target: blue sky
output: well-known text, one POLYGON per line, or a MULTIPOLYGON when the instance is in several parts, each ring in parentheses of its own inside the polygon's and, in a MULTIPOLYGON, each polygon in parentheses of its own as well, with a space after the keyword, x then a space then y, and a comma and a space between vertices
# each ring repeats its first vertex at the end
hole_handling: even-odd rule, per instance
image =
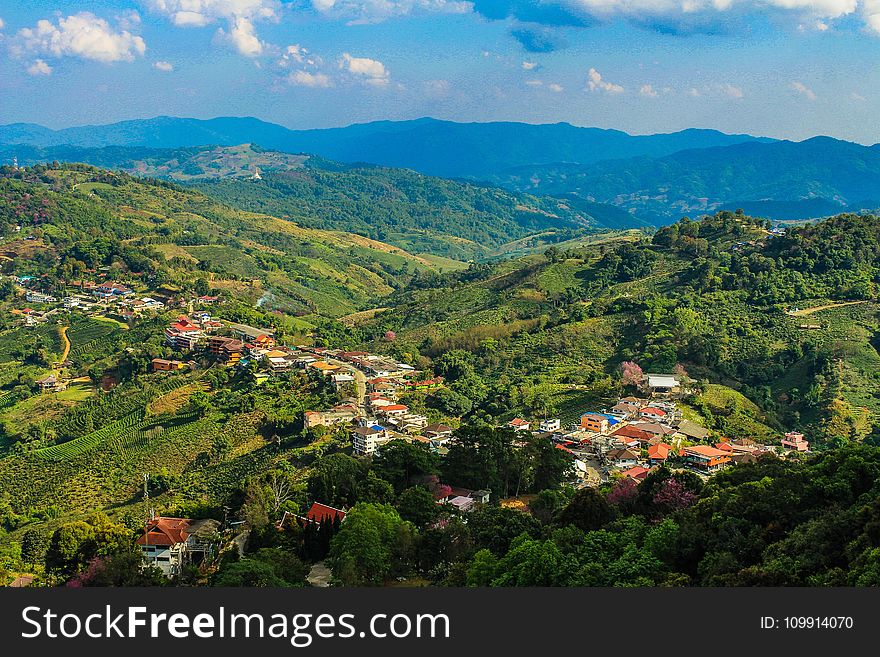
POLYGON ((88 3, 65 0, 0 1, 0 123, 31 122, 56 127, 165 115, 200 117, 250 115, 295 128, 339 126, 362 121, 430 116, 459 121, 517 120, 538 123, 560 121, 646 133, 701 127, 797 139, 823 134, 870 144, 880 141, 880 0, 94 0, 88 3))

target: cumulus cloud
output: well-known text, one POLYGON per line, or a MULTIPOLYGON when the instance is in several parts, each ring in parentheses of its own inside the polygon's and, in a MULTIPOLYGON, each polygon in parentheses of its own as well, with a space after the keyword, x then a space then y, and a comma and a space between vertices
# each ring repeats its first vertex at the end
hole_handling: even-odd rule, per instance
POLYGON ((543 82, 539 79, 528 79, 530 80, 526 80, 525 84, 529 86, 536 87, 542 86, 543 82))
POLYGON ((232 19, 228 32, 222 28, 218 28, 216 35, 216 40, 220 43, 226 43, 239 53, 248 57, 257 57, 263 54, 266 45, 257 35, 252 21, 247 18, 240 16, 232 19))
POLYGON ((866 98, 860 94, 856 92, 852 92, 850 95, 850 99, 857 102, 865 102, 866 98))
POLYGON ((219 21, 226 21, 227 28, 219 27, 215 35, 215 42, 226 45, 243 55, 249 57, 258 57, 267 50, 268 44, 261 40, 256 31, 255 23, 262 21, 276 21, 280 19, 281 5, 280 0, 146 0, 151 10, 166 17, 177 27, 188 28, 204 27, 219 21))
POLYGON ((39 21, 34 28, 22 28, 17 34, 17 43, 12 47, 17 54, 36 53, 58 57, 68 56, 108 63, 123 61, 129 62, 144 54, 146 47, 144 39, 123 29, 115 29, 105 20, 89 12, 81 12, 74 15, 58 18, 57 24, 45 19, 39 21))
POLYGON ((867 29, 875 33, 880 34, 880 0, 864 0, 863 5, 863 16, 867 29))
POLYGON ((547 88, 551 91, 555 93, 560 93, 564 91, 564 87, 562 85, 555 83, 550 83, 547 88))
POLYGON ((147 4, 151 10, 168 17, 175 25, 183 27, 197 27, 206 25, 220 19, 225 19, 229 20, 242 17, 252 20, 275 20, 279 19, 280 5, 279 0, 147 0, 147 4))
POLYGON ((0 30, 4 29, 5 27, 5 23, 3 19, 1 17, 0 20, 0 30))
POLYGON ((422 12, 458 13, 468 13, 472 11, 473 4, 469 1, 455 0, 311 0, 312 7, 318 12, 327 17, 346 20, 351 24, 377 23, 392 18, 422 12))
POLYGON ((591 91, 601 91, 612 94, 618 94, 624 92, 624 88, 620 85, 612 83, 604 79, 600 73, 594 68, 590 68, 588 72, 587 88, 591 91))
POLYGON ((658 97, 658 93, 651 84, 645 84, 640 87, 639 94, 646 97, 654 98, 658 97))
POLYGON ((314 73, 303 70, 299 70, 291 73, 288 77, 289 83, 296 86, 301 86, 313 88, 326 88, 331 86, 331 80, 326 74, 320 73, 314 73))
POLYGON ((28 74, 32 76, 46 76, 51 75, 53 68, 42 59, 37 59, 26 69, 28 74))
POLYGON ((825 30, 830 27, 829 22, 856 14, 861 10, 862 19, 869 30, 880 33, 880 0, 735 0, 634 0, 498 0, 473 0, 474 11, 491 20, 506 20, 552 28, 569 27, 586 27, 599 22, 621 19, 640 26, 668 33, 690 33, 695 32, 714 33, 729 31, 755 15, 789 15, 801 20, 801 29, 825 30))
POLYGON ((522 64, 522 69, 528 71, 534 70, 534 69, 538 68, 539 64, 536 62, 527 61, 523 61, 522 64))
POLYGON ((285 68, 295 64, 300 64, 313 67, 322 64, 322 59, 319 55, 314 54, 308 49, 298 44, 293 44, 286 47, 277 63, 280 67, 285 68))
POLYGON ((799 94, 805 97, 809 100, 813 101, 817 99, 817 97, 813 90, 805 85, 799 81, 795 81, 790 84, 790 88, 799 94))
POLYGON ((339 67, 364 81, 366 83, 375 86, 384 86, 388 84, 390 80, 390 74, 382 62, 374 59, 362 57, 354 57, 347 53, 343 53, 339 61, 339 67))
POLYGON ((158 61, 153 64, 153 68, 159 71, 164 72, 171 72, 175 69, 172 64, 166 61, 158 61))

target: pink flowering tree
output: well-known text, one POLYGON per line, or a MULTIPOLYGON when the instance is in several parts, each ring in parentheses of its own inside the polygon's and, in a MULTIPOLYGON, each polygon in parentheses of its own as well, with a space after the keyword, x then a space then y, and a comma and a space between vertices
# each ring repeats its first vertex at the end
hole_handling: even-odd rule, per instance
POLYGON ((653 498, 654 504, 670 513, 690 507, 697 501, 697 494, 689 490, 680 482, 674 478, 668 478, 662 485, 653 498))
POLYGON ((635 481, 628 477, 620 479, 609 493, 607 497, 609 503, 617 507, 629 505, 633 503, 638 493, 638 486, 635 481))
POLYGON ((643 370, 637 363, 630 361, 623 361, 620 366, 620 380, 622 385, 627 386, 638 386, 644 378, 643 370))

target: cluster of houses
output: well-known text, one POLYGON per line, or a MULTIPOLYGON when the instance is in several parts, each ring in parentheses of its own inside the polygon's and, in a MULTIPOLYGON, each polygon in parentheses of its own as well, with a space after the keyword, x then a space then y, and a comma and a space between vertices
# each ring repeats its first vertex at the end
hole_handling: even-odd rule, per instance
MULTIPOLYGON (((752 462, 773 448, 748 439, 729 440, 723 437, 712 439, 710 430, 682 417, 682 413, 674 401, 665 397, 674 386, 662 386, 667 392, 651 398, 624 397, 610 408, 597 412, 584 413, 576 424, 564 428, 560 419, 543 420, 534 431, 530 422, 516 417, 506 426, 518 432, 530 432, 544 436, 574 457, 576 467, 582 478, 588 473, 589 463, 599 463, 601 481, 616 475, 639 481, 643 479, 655 468, 663 464, 688 469, 703 475, 709 475, 734 464, 752 462)), ((788 432, 782 442, 782 449, 801 453, 809 450, 809 444, 802 433, 788 432)), ((660 383, 672 383, 670 378, 660 383)))
POLYGON ((401 394, 408 391, 433 389, 443 385, 442 377, 425 378, 412 366, 384 356, 361 351, 351 352, 311 347, 300 347, 311 354, 313 361, 305 365, 332 377, 338 387, 348 384, 357 384, 360 376, 364 390, 357 392, 364 395, 363 400, 351 399, 324 411, 309 411, 305 413, 305 427, 309 429, 320 426, 354 425, 351 431, 353 450, 358 455, 373 455, 384 443, 397 438, 428 444, 435 449, 442 449, 444 442, 452 435, 452 429, 445 425, 429 423, 429 418, 413 411, 398 400, 401 394))

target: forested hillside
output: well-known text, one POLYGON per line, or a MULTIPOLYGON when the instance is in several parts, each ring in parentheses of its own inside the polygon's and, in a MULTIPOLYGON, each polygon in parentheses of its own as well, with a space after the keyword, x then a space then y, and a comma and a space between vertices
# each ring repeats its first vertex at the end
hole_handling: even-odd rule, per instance
MULTIPOLYGON (((4 169, 0 184, 0 506, 0 581, 26 572, 43 585, 142 585, 303 586, 312 567, 325 568, 333 585, 394 585, 402 578, 416 585, 865 585, 878 583, 876 520, 880 413, 879 218, 851 214, 784 230, 740 213, 724 212, 657 230, 591 234, 543 248, 527 237, 510 245, 510 258, 453 266, 351 233, 314 229, 288 218, 237 209, 190 187, 77 165, 4 169), (723 473, 694 473, 680 457, 693 441, 678 437, 670 465, 645 467, 639 480, 611 467, 598 480, 571 474, 575 451, 544 432, 513 431, 510 420, 558 418, 562 426, 576 426, 584 413, 609 408, 625 395, 642 394, 642 373, 674 373, 685 385, 672 408, 708 433, 696 446, 734 442, 762 447, 723 473), (217 521, 216 557, 168 577, 144 568, 133 541, 152 509, 166 516, 217 521), (354 423, 372 388, 387 384, 384 367, 401 375, 390 408, 420 414, 424 427, 454 436, 442 445, 399 429, 372 455, 353 452, 354 436, 379 429, 354 423), (345 510, 346 519, 322 527, 290 521, 318 503, 345 510), (779 439, 792 430, 806 433, 812 454, 783 450, 779 439), (460 511, 447 498, 464 489, 468 508, 460 511), (197 324, 206 334, 192 345, 184 338, 197 324)), ((277 174, 306 203, 307 215, 332 219, 343 208, 374 207, 392 225, 399 209, 431 208, 442 215, 455 200, 461 218, 486 201, 485 188, 455 186, 455 195, 413 173, 321 164, 277 174)), ((502 195, 485 217, 501 216, 509 197, 502 195)))
POLYGON ((396 247, 342 232, 313 230, 278 217, 235 210, 197 192, 156 180, 142 180, 85 166, 41 167, 24 170, 8 170, 0 182, 4 236, 12 235, 16 224, 34 227, 36 240, 25 249, 27 262, 19 262, 22 272, 49 276, 44 288, 51 292, 60 280, 74 280, 86 270, 106 266, 179 289, 204 280, 252 303, 265 296, 261 306, 281 309, 292 315, 339 315, 348 313, 404 284, 419 269, 430 271, 435 266, 396 247))
POLYGON ((255 145, 245 144, 236 146, 159 149, 124 147, 84 148, 65 146, 43 149, 27 147, 0 147, 0 158, 10 160, 15 154, 23 164, 51 163, 58 160, 83 162, 128 173, 190 184, 226 204, 242 209, 289 219, 305 227, 326 230, 343 230, 395 245, 410 252, 463 261, 490 257, 507 242, 537 234, 543 243, 558 242, 602 228, 623 229, 645 225, 634 216, 609 205, 520 194, 481 184, 425 176, 413 171, 369 165, 347 165, 315 157, 266 150, 255 145))
POLYGON ((650 241, 627 235, 605 243, 556 249, 515 262, 478 267, 430 281, 419 278, 384 304, 392 308, 357 328, 357 341, 394 331, 394 351, 429 358, 450 382, 447 403, 474 415, 506 419, 518 413, 574 418, 580 408, 610 404, 622 393, 620 364, 634 360, 645 371, 664 372, 680 366, 703 390, 691 403, 695 416, 726 435, 765 439, 797 426, 829 445, 876 436, 880 416, 877 285, 880 220, 873 216, 844 215, 812 226, 789 229, 786 235, 770 234, 765 222, 729 212, 698 221, 683 221, 658 231, 650 241))
POLYGON ((875 210, 880 204, 880 150, 821 136, 802 142, 781 141, 769 143, 751 142, 680 152, 657 158, 642 157, 625 160, 610 160, 585 166, 577 163, 557 163, 540 166, 525 166, 491 177, 492 181, 505 187, 531 193, 558 195, 573 193, 583 198, 613 204, 636 211, 661 226, 685 215, 697 215, 722 209, 744 208, 759 215, 777 220, 827 216, 845 211, 875 210))

